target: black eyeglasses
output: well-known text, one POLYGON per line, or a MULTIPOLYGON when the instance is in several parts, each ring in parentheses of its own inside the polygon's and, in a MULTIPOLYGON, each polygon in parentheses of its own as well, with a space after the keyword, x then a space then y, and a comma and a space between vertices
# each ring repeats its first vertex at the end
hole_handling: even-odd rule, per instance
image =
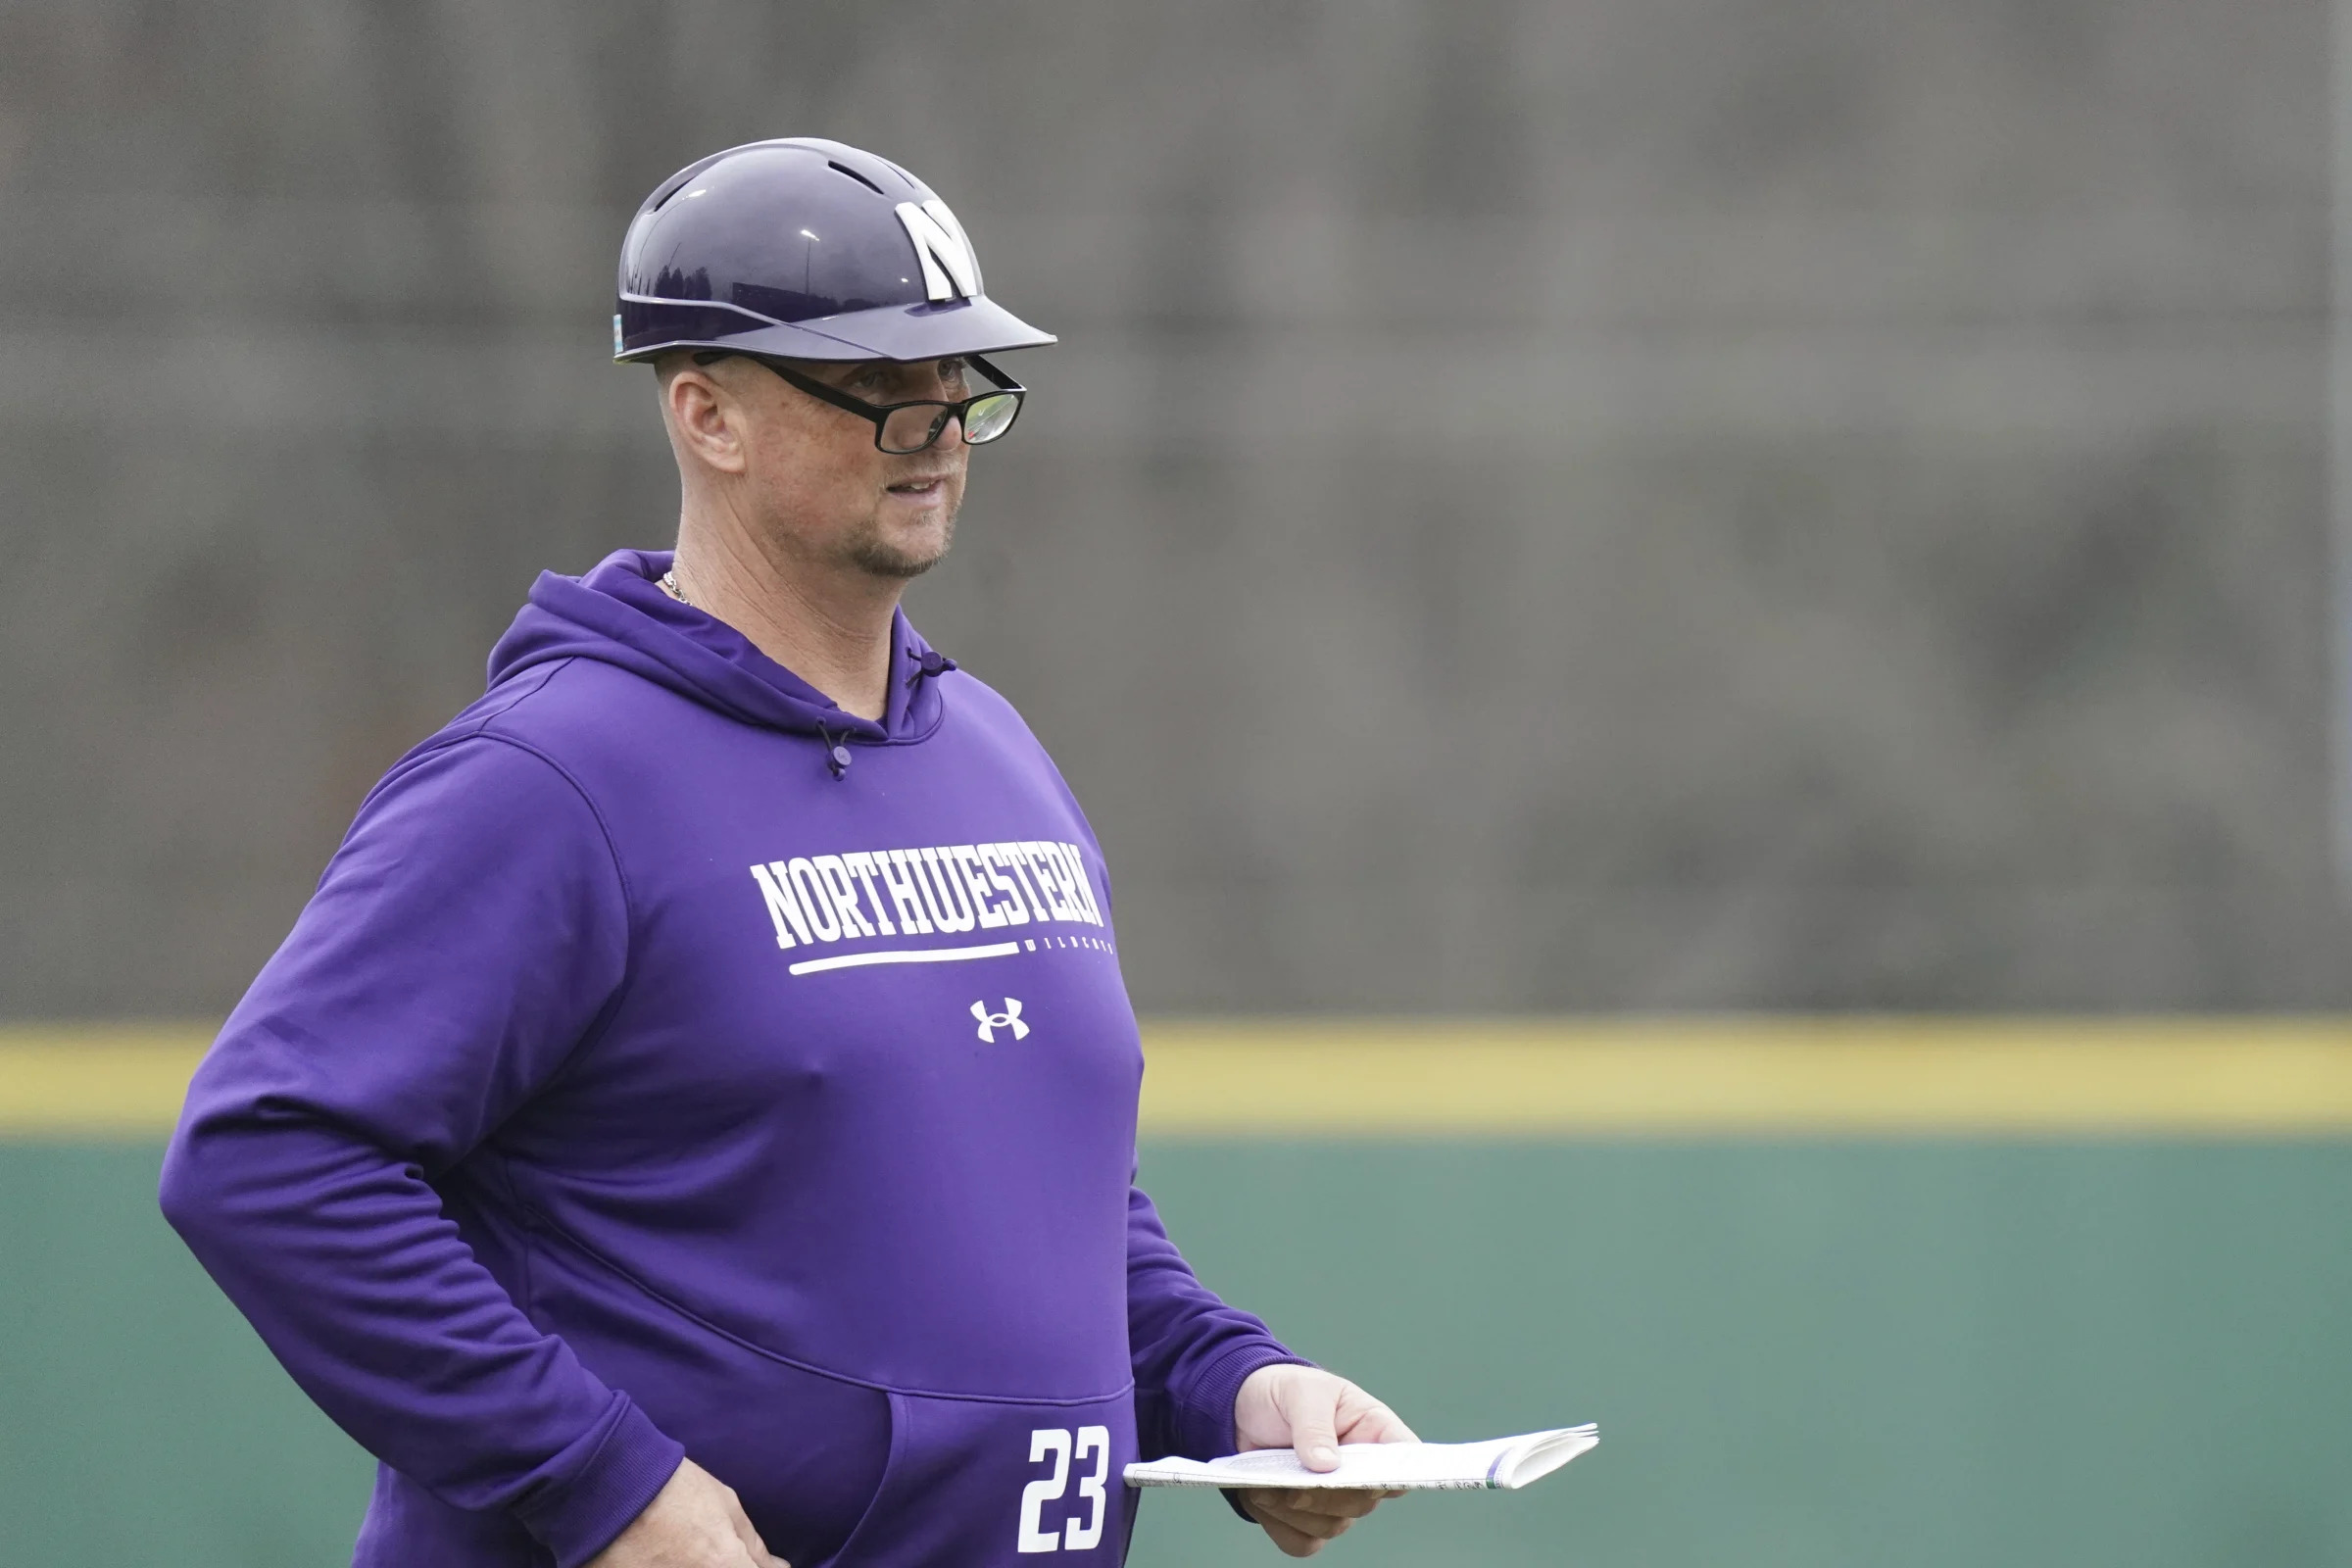
POLYGON ((761 365, 799 390, 873 422, 877 449, 892 455, 907 455, 927 449, 937 440, 951 417, 958 419, 963 443, 976 446, 1000 438, 1013 426, 1027 390, 981 357, 972 353, 958 357, 995 382, 997 388, 956 401, 917 400, 885 405, 871 404, 762 356, 724 350, 697 352, 693 362, 702 367, 725 358, 741 357, 761 365))

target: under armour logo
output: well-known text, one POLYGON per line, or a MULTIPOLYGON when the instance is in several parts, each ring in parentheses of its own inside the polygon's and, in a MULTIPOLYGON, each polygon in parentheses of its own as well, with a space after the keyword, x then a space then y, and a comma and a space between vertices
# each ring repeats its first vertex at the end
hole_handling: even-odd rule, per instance
POLYGON ((1015 1041, 1025 1039, 1031 1031, 1021 1020, 1022 1003, 1017 999, 1006 998, 1004 1004, 1004 1010, 998 1013, 988 1011, 983 1001, 975 1001, 970 1007, 970 1012, 978 1022, 977 1037, 981 1042, 994 1044, 995 1030, 1009 1027, 1015 1041))

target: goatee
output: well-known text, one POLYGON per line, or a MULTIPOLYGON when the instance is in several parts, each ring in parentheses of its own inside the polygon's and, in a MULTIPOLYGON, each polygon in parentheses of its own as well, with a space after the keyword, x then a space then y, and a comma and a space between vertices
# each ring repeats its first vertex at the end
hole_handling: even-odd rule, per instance
POLYGON ((859 568, 874 576, 906 580, 922 575, 945 557, 952 545, 956 519, 952 513, 947 518, 936 550, 917 554, 869 532, 856 541, 849 549, 849 560, 859 568))

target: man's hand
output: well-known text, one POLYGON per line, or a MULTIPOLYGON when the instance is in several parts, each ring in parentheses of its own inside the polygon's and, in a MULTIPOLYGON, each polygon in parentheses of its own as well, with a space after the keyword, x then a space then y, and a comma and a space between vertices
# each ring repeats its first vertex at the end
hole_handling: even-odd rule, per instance
POLYGON ((740 1505, 736 1493, 691 1461, 685 1459, 646 1509, 603 1551, 589 1561, 585 1568, 789 1568, 789 1564, 769 1553, 740 1505))
MULTIPOLYGON (((1384 1404, 1350 1382, 1319 1369, 1295 1365, 1261 1367, 1245 1381, 1236 1399, 1235 1430, 1240 1450, 1292 1446, 1307 1469, 1325 1473, 1339 1466, 1338 1443, 1417 1442, 1411 1430, 1384 1404)), ((1239 1493, 1241 1502, 1282 1551, 1294 1557, 1311 1556, 1394 1493, 1253 1489, 1239 1493)))

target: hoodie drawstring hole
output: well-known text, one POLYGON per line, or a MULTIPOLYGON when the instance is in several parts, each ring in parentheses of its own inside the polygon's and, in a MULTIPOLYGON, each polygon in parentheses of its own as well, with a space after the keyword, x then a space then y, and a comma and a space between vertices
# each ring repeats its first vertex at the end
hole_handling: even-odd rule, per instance
POLYGON ((835 739, 830 732, 820 723, 818 727, 818 734, 826 749, 826 764, 833 778, 838 781, 844 778, 853 760, 852 755, 844 742, 835 739))
POLYGON ((955 661, 932 650, 919 650, 910 646, 905 651, 915 665, 905 683, 910 689, 926 678, 935 678, 945 672, 955 670, 958 667, 955 661))

